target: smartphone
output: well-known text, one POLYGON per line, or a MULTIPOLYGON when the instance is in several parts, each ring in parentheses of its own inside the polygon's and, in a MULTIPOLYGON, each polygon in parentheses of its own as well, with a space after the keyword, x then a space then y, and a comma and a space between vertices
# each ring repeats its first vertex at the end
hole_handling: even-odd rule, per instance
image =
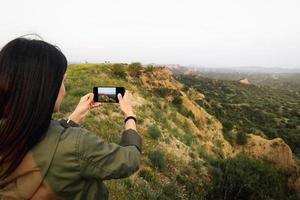
POLYGON ((123 97, 125 93, 125 89, 124 87, 120 87, 104 86, 101 86, 97 87, 93 87, 94 98, 94 102, 112 103, 117 103, 119 102, 117 97, 118 96, 116 95, 120 93, 123 97))

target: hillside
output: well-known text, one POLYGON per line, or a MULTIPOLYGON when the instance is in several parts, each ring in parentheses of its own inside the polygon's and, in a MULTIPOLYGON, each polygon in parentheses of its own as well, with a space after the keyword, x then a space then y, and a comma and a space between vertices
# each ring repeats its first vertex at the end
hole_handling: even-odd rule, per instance
POLYGON ((179 76, 178 79, 187 85, 204 94, 206 98, 202 101, 196 102, 201 106, 202 106, 211 114, 217 117, 222 123, 226 125, 226 133, 230 142, 230 133, 236 131, 244 133, 251 133, 272 139, 278 137, 282 138, 292 149, 295 154, 300 156, 300 93, 296 91, 292 91, 280 89, 275 89, 265 86, 248 85, 242 84, 237 81, 221 80, 211 79, 198 76, 184 75, 186 76, 179 76))
MULTIPOLYGON (((279 139, 271 140, 258 136, 246 136, 247 142, 242 145, 224 138, 224 132, 228 132, 228 128, 215 112, 211 112, 205 104, 199 103, 208 101, 205 91, 199 92, 198 88, 192 87, 182 80, 178 81, 168 69, 161 67, 142 67, 137 63, 129 65, 125 64, 86 64, 70 65, 67 72, 66 87, 67 94, 63 102, 61 112, 55 114, 54 118, 67 117, 77 104, 81 96, 91 91, 93 86, 107 85, 122 86, 133 92, 134 100, 134 106, 138 119, 137 129, 143 138, 144 145, 142 165, 139 171, 132 177, 121 180, 107 181, 112 199, 252 199, 296 199, 294 188, 300 192, 300 184, 298 164, 289 147, 285 142, 279 139), (282 156, 286 162, 282 163, 282 156), (267 161, 260 159, 265 157, 267 161), (280 157, 277 152, 281 152, 280 157), (228 194, 225 198, 224 193, 228 194), (244 170, 237 171, 240 168, 244 170)), ((120 134, 123 129, 123 118, 116 104, 103 104, 100 109, 95 110, 82 121, 82 126, 90 130, 100 137, 112 142, 119 142, 120 134)), ((250 84, 244 87, 252 87, 250 84)))

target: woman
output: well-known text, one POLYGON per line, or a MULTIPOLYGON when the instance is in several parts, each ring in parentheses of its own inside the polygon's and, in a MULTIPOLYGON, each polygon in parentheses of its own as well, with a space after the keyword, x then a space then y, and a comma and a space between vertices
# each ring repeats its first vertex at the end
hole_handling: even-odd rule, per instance
POLYGON ((58 111, 65 94, 64 80, 68 62, 62 52, 52 45, 43 41, 20 38, 16 38, 3 47, 0 53, 0 177, 0 194, 3 200, 8 199, 58 200, 65 199, 108 199, 108 192, 102 180, 123 178, 129 176, 139 169, 141 154, 141 137, 136 133, 135 116, 131 104, 132 95, 127 90, 124 96, 118 95, 120 108, 123 112, 126 119, 125 127, 120 144, 107 143, 85 129, 79 126, 80 121, 88 114, 89 110, 97 108, 101 104, 93 102, 93 92, 82 97, 74 112, 65 120, 58 121, 52 120, 52 112, 58 111))

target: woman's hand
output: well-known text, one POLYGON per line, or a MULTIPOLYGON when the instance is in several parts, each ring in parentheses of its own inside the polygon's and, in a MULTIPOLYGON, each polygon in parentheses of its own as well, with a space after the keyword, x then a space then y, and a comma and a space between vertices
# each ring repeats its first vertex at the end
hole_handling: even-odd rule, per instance
POLYGON ((85 117, 89 112, 91 110, 95 108, 100 106, 101 104, 102 103, 95 102, 93 101, 94 95, 93 93, 89 93, 82 97, 81 97, 80 101, 74 111, 69 117, 69 119, 77 123, 79 123, 83 117, 85 117))
POLYGON ((131 103, 132 98, 132 94, 128 91, 126 89, 124 96, 122 97, 123 96, 119 93, 117 96, 117 97, 119 101, 120 109, 122 110, 125 115, 125 117, 130 116, 135 116, 135 115, 132 108, 132 101, 131 103))

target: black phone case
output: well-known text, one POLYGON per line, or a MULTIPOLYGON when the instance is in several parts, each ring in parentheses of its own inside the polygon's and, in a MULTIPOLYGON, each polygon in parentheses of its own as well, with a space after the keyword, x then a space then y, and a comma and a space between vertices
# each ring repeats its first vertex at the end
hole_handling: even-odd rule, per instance
MULTIPOLYGON (((102 87, 110 87, 114 88, 114 86, 100 86, 96 87, 93 87, 94 98, 94 102, 98 102, 98 88, 100 87, 104 88, 102 87)), ((116 89, 116 103, 119 103, 117 96, 120 92, 123 97, 125 93, 125 88, 123 87, 115 87, 116 89)), ((109 103, 107 102, 101 102, 104 103, 109 103)))

